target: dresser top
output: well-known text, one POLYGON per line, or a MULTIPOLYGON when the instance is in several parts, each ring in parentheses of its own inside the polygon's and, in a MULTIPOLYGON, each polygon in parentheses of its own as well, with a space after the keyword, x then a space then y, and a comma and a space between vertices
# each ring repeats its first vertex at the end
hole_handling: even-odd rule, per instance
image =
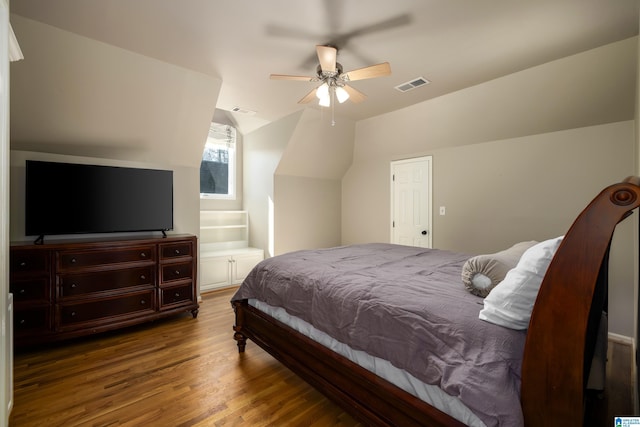
POLYGON ((36 244, 32 241, 21 241, 11 242, 10 246, 12 250, 21 249, 59 249, 67 247, 87 247, 111 245, 113 246, 141 244, 160 244, 195 239, 197 236, 190 234, 168 234, 166 237, 145 235, 143 236, 112 236, 85 238, 47 239, 41 244, 36 244))

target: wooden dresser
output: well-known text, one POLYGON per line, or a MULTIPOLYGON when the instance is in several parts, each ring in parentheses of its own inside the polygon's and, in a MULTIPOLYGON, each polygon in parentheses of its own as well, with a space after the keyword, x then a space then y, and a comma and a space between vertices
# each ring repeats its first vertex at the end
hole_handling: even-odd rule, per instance
POLYGON ((10 291, 14 296, 14 342, 17 347, 54 341, 111 330, 144 322, 190 310, 195 319, 198 313, 197 292, 197 239, 191 235, 172 235, 165 238, 139 238, 46 242, 40 245, 12 243, 10 249, 10 291))

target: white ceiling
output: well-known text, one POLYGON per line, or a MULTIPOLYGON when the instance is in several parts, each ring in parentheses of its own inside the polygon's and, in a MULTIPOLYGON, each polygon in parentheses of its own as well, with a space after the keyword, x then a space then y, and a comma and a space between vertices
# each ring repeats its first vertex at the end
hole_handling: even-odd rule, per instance
POLYGON ((369 96, 360 104, 347 103, 336 106, 336 114, 360 120, 400 108, 553 60, 637 35, 639 0, 354 0, 26 0, 13 0, 10 7, 13 13, 148 56, 220 78, 223 82, 216 107, 228 111, 235 107, 256 111, 256 115, 228 114, 244 134, 304 107, 296 102, 315 86, 308 82, 269 80, 269 73, 314 75, 316 63, 307 61, 315 55, 315 44, 335 43, 339 49, 338 61, 348 70, 386 61, 391 62, 392 76, 354 82, 352 86, 369 96), (397 92, 393 87, 420 76, 427 78, 430 84, 406 93, 397 92), (397 21, 399 25, 383 28, 385 23, 397 21))

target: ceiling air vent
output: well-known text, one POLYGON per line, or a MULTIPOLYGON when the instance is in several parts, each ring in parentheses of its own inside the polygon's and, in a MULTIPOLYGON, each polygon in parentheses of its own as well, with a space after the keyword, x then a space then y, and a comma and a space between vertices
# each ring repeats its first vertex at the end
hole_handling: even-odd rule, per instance
POLYGON ((395 87, 395 89, 401 92, 406 92, 412 90, 416 88, 430 83, 431 82, 423 77, 419 77, 407 82, 399 85, 395 87))
POLYGON ((256 111, 254 111, 246 109, 239 107, 236 106, 231 109, 232 112, 240 114, 248 115, 252 115, 256 114, 256 111))

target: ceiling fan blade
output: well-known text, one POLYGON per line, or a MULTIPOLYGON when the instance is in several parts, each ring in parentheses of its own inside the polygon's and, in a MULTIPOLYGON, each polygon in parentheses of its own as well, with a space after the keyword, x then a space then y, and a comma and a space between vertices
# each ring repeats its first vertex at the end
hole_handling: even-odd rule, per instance
POLYGON ((300 104, 308 103, 314 99, 315 97, 316 99, 316 92, 317 88, 314 88, 301 99, 297 102, 300 104))
POLYGON ((366 67, 350 71, 342 74, 344 76, 346 76, 345 80, 350 81, 360 80, 386 76, 391 74, 391 70, 390 65, 387 61, 383 63, 366 67))
POLYGON ((286 75, 278 74, 271 74, 269 79, 278 80, 287 80, 304 81, 309 82, 314 81, 315 77, 303 76, 286 75))
POLYGON ((367 96, 363 93, 352 87, 348 85, 344 86, 345 91, 349 94, 349 98, 352 102, 357 103, 361 102, 365 100, 367 96))
POLYGON ((402 14, 377 23, 354 30, 344 35, 345 36, 351 37, 360 36, 372 33, 386 30, 401 26, 407 25, 411 23, 411 16, 408 14, 402 14))
POLYGON ((348 45, 352 38, 361 36, 376 32, 382 31, 409 24, 411 23, 411 17, 407 14, 403 14, 391 18, 378 23, 358 28, 354 30, 343 33, 336 33, 332 30, 333 35, 326 45, 337 47, 339 49, 344 49, 348 45))
POLYGON ((336 48, 330 46, 326 46, 318 45, 317 47, 316 45, 317 55, 323 72, 335 72, 336 68, 337 50, 336 48))
POLYGON ((265 24, 265 32, 267 36, 283 37, 295 39, 309 40, 313 40, 317 42, 319 35, 295 28, 288 28, 280 26, 276 24, 265 24))
POLYGON ((343 0, 324 0, 324 6, 326 14, 326 18, 329 34, 336 33, 341 29, 343 24, 344 8, 344 4, 343 0))

